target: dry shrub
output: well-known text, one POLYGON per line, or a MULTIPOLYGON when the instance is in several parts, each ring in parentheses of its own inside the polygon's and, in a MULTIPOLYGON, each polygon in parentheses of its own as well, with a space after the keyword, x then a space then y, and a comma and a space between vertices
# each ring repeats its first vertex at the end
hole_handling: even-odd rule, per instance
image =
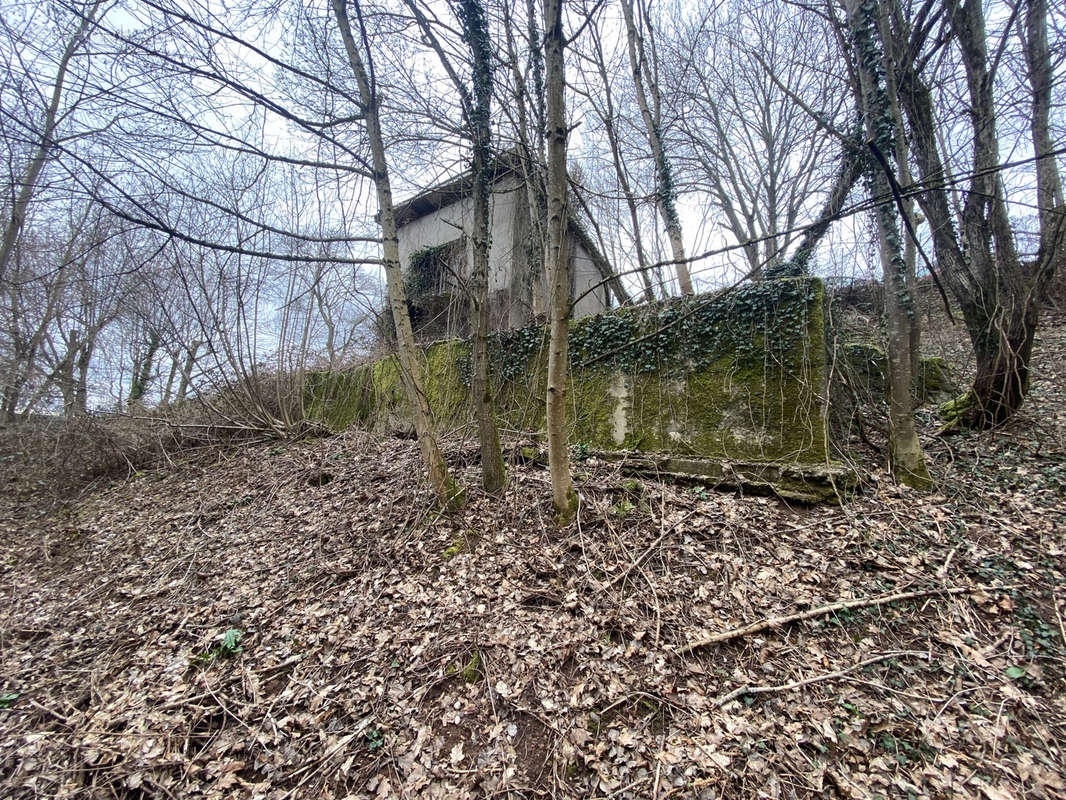
POLYGON ((8 500, 8 511, 20 515, 20 510, 36 509, 43 510, 69 499, 97 481, 124 478, 138 471, 156 467, 167 462, 177 454, 197 447, 223 445, 249 436, 251 432, 221 423, 196 403, 190 402, 163 412, 134 411, 129 414, 97 413, 68 417, 42 415, 0 425, 0 494, 8 500))
POLYGON ((123 416, 94 414, 71 417, 40 416, 0 425, 0 483, 4 488, 3 494, 19 506, 28 504, 36 507, 61 501, 96 479, 130 473, 158 459, 166 448, 173 445, 173 437, 150 423, 123 416))
POLYGON ((198 415, 197 423, 207 422, 219 426, 219 430, 246 431, 286 438, 298 437, 308 430, 304 400, 306 374, 301 370, 290 372, 260 372, 231 382, 212 396, 204 397, 202 402, 183 403, 182 409, 193 409, 198 415))

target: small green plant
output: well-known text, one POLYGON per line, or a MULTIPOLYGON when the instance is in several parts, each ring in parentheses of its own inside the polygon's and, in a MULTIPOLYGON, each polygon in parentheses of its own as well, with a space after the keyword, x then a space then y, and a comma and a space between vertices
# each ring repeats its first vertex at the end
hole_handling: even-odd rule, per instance
POLYGON ((461 666, 462 662, 450 664, 446 669, 446 674, 451 675, 458 675, 465 683, 476 683, 484 677, 483 673, 481 669, 479 652, 473 651, 468 662, 465 666, 461 666))
POLYGON ((6 709, 11 707, 16 700, 20 697, 20 693, 16 692, 7 692, 9 693, 0 694, 0 709, 6 709))
POLYGON ((219 645, 195 656, 191 661, 196 665, 205 665, 215 660, 230 659, 244 650, 240 643, 243 637, 243 632, 235 628, 226 630, 219 645))
POLYGON ((370 727, 365 734, 365 740, 367 747, 370 752, 374 752, 382 747, 384 743, 384 736, 383 731, 376 727, 370 727))
POLYGON ((476 543, 480 537, 476 531, 467 529, 457 533, 448 548, 443 551, 442 556, 445 561, 450 560, 460 553, 466 551, 472 551, 476 543))

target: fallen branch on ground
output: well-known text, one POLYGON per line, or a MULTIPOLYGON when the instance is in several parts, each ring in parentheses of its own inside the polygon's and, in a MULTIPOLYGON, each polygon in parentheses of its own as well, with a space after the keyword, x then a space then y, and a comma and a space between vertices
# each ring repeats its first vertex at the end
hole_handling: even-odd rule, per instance
POLYGON ((598 587, 600 591, 605 591, 626 578, 634 569, 638 567, 649 557, 668 535, 675 531, 681 524, 692 516, 696 512, 688 512, 675 522, 668 528, 663 529, 659 537, 647 548, 619 574, 606 583, 598 587))
POLYGON ((898 651, 879 655, 857 663, 847 668, 833 672, 820 675, 786 684, 770 686, 760 685, 747 685, 736 689, 722 696, 715 701, 713 707, 717 709, 742 696, 766 694, 789 691, 809 685, 839 678, 864 667, 894 658, 905 656, 915 656, 929 659, 928 653, 917 651, 898 651))
POLYGON ((702 639, 679 648, 676 652, 683 655, 706 646, 719 643, 795 622, 803 621, 827 615, 842 610, 878 606, 901 601, 941 595, 954 595, 975 593, 981 591, 1000 591, 1017 588, 1019 584, 995 587, 981 586, 938 588, 885 595, 871 598, 862 598, 843 601, 786 616, 769 618, 702 639))

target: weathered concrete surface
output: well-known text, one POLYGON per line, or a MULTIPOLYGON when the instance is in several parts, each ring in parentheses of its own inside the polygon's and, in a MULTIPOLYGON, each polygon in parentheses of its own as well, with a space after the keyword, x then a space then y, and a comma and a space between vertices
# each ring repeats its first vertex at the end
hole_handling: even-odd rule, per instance
MULTIPOLYGON (((665 454, 672 457, 742 463, 755 482, 782 485, 799 477, 779 470, 762 470, 757 482, 751 465, 816 465, 828 462, 828 434, 826 424, 826 347, 822 283, 815 278, 801 278, 755 284, 718 299, 699 297, 662 306, 606 312, 574 323, 571 330, 570 441, 597 450, 665 454)), ((379 429, 405 424, 406 407, 394 358, 339 373, 312 375, 307 398, 311 415, 336 430, 355 424, 379 429)), ((546 346, 541 328, 526 328, 495 336, 491 346, 497 412, 502 429, 537 433, 543 430, 546 346)), ((472 419, 469 403, 470 346, 462 340, 435 343, 426 349, 426 390, 441 427, 465 425, 472 419)))

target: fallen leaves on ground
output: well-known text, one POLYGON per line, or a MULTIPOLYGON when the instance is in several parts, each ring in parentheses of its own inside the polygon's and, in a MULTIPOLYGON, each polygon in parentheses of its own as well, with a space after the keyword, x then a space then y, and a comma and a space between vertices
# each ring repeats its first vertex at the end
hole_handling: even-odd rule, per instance
MULTIPOLYGON (((15 515, 2 522, 2 605, 0 612, 0 785, 7 797, 655 797, 1066 797, 1066 611, 1062 359, 1039 371, 1033 410, 1008 431, 927 441, 940 490, 926 495, 895 487, 876 473, 866 493, 839 507, 807 508, 633 477, 592 459, 576 464, 581 506, 578 525, 552 528, 548 472, 532 464, 511 465, 509 489, 499 498, 473 493, 462 512, 437 516, 421 479, 416 443, 355 433, 288 445, 266 444, 195 459, 131 479, 33 523, 15 515), (768 617, 793 614, 844 600, 933 588, 967 588, 973 591, 845 610, 681 653, 688 643, 768 617), (763 688, 716 706, 730 691, 763 688)), ((447 452, 465 486, 477 485, 476 444, 455 440, 447 452)))

